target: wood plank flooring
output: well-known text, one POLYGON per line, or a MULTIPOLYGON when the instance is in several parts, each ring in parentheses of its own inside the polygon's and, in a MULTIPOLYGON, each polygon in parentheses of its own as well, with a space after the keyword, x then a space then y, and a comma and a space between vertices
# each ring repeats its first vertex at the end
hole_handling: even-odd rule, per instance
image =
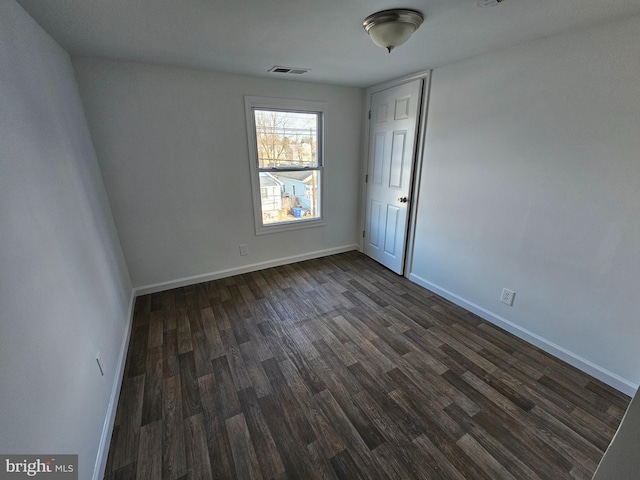
POLYGON ((617 391, 388 270, 358 252, 351 252, 140 297, 136 301, 133 329, 105 475, 106 480, 141 479, 543 479, 590 479, 631 399, 617 391))

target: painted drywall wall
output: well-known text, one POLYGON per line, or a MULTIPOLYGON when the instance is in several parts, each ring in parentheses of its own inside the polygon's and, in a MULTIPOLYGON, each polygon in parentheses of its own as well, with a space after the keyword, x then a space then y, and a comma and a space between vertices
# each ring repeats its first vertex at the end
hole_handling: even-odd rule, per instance
POLYGON ((280 259, 298 259, 314 253, 353 249, 358 242, 357 229, 362 90, 274 79, 255 78, 144 64, 121 62, 74 56, 73 62, 94 143, 134 287, 154 286, 159 289, 177 285, 183 280, 194 282, 211 274, 232 274, 280 259), (303 230, 256 236, 254 226, 244 102, 244 95, 288 98, 328 102, 325 120, 325 226, 303 230), (248 244, 249 255, 240 257, 239 244, 248 244))
POLYGON ((640 286, 640 97, 637 86, 640 75, 640 17, 636 16, 597 27, 544 39, 441 68, 433 72, 424 161, 422 172, 411 279, 520 334, 631 394, 640 382, 638 295, 640 286), (512 308, 499 302, 503 286, 516 291, 515 302, 512 308))
POLYGON ((612 442, 601 461, 595 474, 592 480, 636 480, 640 471, 640 457, 637 455, 640 450, 640 396, 636 395, 629 406, 624 418, 612 442))
POLYGON ((5 454, 79 454, 79 479, 91 478, 99 453, 100 441, 109 441, 110 429, 102 429, 108 421, 111 396, 120 381, 116 372, 126 336, 132 290, 83 112, 69 56, 12 0, 1 0, 0 5, 0 453, 5 454), (105 375, 101 377, 96 361, 98 351, 104 359, 105 375))

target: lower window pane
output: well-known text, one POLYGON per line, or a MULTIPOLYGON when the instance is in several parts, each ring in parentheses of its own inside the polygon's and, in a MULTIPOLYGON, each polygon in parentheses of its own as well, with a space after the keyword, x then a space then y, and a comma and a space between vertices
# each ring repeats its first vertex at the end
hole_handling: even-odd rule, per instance
POLYGON ((319 195, 320 197, 319 170, 310 170, 306 171, 259 172, 260 183, 262 220, 264 225, 317 219, 321 217, 319 195))

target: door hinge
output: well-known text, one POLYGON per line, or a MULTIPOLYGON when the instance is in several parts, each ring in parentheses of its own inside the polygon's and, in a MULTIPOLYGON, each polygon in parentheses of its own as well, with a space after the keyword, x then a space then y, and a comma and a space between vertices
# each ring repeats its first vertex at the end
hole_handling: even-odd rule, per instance
POLYGON ((365 238, 365 230, 363 230, 362 235, 363 238, 365 238))
POLYGON ((368 174, 366 174, 365 177, 365 183, 368 183, 368 174))
POLYGON ((368 113, 368 118, 370 121, 371 117, 371 110, 369 110, 368 113))

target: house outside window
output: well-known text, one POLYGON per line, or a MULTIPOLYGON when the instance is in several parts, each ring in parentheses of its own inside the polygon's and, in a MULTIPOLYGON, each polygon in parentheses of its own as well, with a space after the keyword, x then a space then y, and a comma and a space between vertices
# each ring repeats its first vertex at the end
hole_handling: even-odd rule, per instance
POLYGON ((323 132, 325 103, 318 102, 247 96, 245 100, 256 232, 260 234, 324 225, 322 196, 324 160, 323 155, 323 132))

